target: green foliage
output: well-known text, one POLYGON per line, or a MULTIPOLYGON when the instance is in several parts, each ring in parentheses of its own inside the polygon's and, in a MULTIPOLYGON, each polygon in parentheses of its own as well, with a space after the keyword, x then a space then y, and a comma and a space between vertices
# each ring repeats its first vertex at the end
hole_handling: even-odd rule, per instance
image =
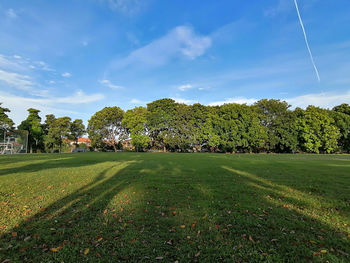
POLYGON ((340 136, 339 129, 335 125, 334 119, 331 116, 330 111, 313 106, 309 106, 305 111, 300 109, 297 110, 298 118, 299 142, 302 150, 307 152, 314 153, 330 153, 335 152, 338 148, 338 141, 337 141, 340 136))
POLYGON ((39 115, 40 110, 39 110, 31 108, 27 110, 29 114, 26 120, 22 121, 20 125, 18 127, 19 130, 24 130, 28 131, 28 144, 29 150, 32 154, 32 152, 43 151, 44 149, 44 131, 43 127, 41 123, 41 118, 39 115))
POLYGON ((244 152, 250 152, 252 151, 257 152, 263 146, 266 139, 266 133, 264 128, 260 125, 258 115, 251 106, 236 104, 226 104, 216 108, 216 114, 212 115, 212 119, 211 121, 214 132, 219 139, 219 147, 222 151, 229 152, 233 152, 237 151, 244 152))
POLYGON ((13 120, 6 114, 11 111, 7 108, 1 107, 2 103, 0 103, 0 140, 3 140, 4 133, 6 130, 10 130, 13 128, 14 124, 13 120))
POLYGON ((45 144, 48 149, 53 149, 57 148, 61 151, 62 151, 62 147, 65 141, 71 138, 71 118, 67 117, 61 117, 53 119, 50 115, 48 120, 47 118, 48 128, 49 126, 48 133, 45 137, 45 144))
POLYGON ((70 138, 74 141, 76 146, 78 145, 78 138, 82 137, 85 133, 85 127, 82 120, 80 119, 75 119, 70 125, 70 138))
POLYGON ((130 134, 131 140, 132 145, 134 146, 136 151, 141 151, 149 146, 150 139, 147 135, 147 109, 144 107, 136 107, 136 108, 126 111, 123 118, 122 123, 123 127, 125 127, 130 134))
POLYGON ((268 137, 266 141, 265 147, 267 151, 278 152, 293 152, 297 150, 298 140, 296 115, 289 110, 290 106, 287 102, 273 99, 268 100, 264 99, 259 101, 255 105, 257 110, 260 115, 261 123, 266 129, 268 137))
POLYGON ((333 111, 342 113, 346 114, 350 116, 350 105, 348 104, 342 104, 340 105, 339 105, 333 108, 333 111))
POLYGON ((163 147, 164 151, 166 151, 166 147, 168 142, 169 137, 171 141, 171 127, 174 127, 174 118, 175 116, 177 103, 171 99, 160 99, 148 104, 147 105, 148 114, 147 115, 147 124, 149 133, 153 146, 163 147))
POLYGON ((88 123, 88 133, 92 143, 92 146, 96 148, 100 148, 105 145, 113 147, 114 151, 118 151, 118 144, 122 141, 127 137, 126 129, 122 125, 122 120, 124 115, 124 111, 118 107, 105 107, 105 108, 95 113, 90 119, 88 123))

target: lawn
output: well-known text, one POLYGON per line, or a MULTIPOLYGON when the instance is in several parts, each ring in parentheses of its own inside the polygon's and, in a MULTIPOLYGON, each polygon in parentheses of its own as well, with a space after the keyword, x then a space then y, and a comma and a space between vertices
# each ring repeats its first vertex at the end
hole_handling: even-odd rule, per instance
POLYGON ((259 262, 263 261, 270 262, 350 262, 350 155, 261 155, 129 153, 82 153, 78 154, 49 154, 0 156, 0 262, 116 262, 120 261, 135 262, 259 262))

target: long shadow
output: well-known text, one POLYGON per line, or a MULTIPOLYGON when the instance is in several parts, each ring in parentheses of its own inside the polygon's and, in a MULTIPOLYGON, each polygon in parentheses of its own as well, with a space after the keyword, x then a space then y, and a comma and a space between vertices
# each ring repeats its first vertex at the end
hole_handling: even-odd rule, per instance
MULTIPOLYGON (((0 240, 4 259, 10 259, 15 262, 74 262, 81 261, 104 262, 153 262, 162 260, 166 262, 266 262, 349 262, 350 245, 348 233, 344 227, 337 227, 322 218, 322 208, 313 212, 313 207, 319 198, 319 204, 327 204, 328 200, 313 193, 309 194, 285 184, 283 180, 275 182, 273 178, 265 178, 252 170, 249 163, 243 164, 238 160, 219 155, 209 158, 205 155, 158 154, 160 155, 146 154, 138 158, 128 157, 116 162, 97 175, 94 181, 82 187, 70 195, 59 200, 2 236, 0 240), (11 236, 12 231, 18 236, 11 236)), ((338 213, 333 219, 348 222, 349 216, 338 213)))
POLYGON ((7 175, 11 175, 17 173, 24 173, 39 172, 43 170, 47 170, 57 168, 72 168, 95 164, 103 161, 99 159, 95 159, 93 156, 88 153, 83 154, 63 154, 39 155, 25 156, 25 161, 21 161, 21 156, 11 156, 6 159, 4 158, 0 158, 0 176, 7 175), (14 167, 6 168, 11 164, 16 164, 14 167), (81 156, 84 155, 84 159, 82 161, 81 156), (91 156, 91 158, 88 157, 91 156))

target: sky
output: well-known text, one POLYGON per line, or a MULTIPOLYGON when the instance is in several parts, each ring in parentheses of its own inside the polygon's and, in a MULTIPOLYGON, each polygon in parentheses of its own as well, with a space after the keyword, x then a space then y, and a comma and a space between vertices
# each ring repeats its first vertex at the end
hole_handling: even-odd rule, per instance
POLYGON ((218 105, 231 102, 251 104, 262 98, 284 99, 294 107, 306 107, 310 104, 327 108, 344 103, 350 103, 350 0, 297 0, 301 19, 299 20, 294 0, 223 0, 219 1, 205 0, 179 0, 175 1, 151 0, 0 0, 0 102, 11 111, 10 116, 17 125, 26 118, 28 108, 38 108, 44 121, 46 114, 84 119, 85 124, 92 114, 106 106, 118 106, 125 110, 163 98, 172 98, 178 102, 189 104, 198 102, 207 105, 218 105), (313 65, 305 40, 305 35, 312 53, 313 65), (300 21, 306 30, 304 36, 300 21))

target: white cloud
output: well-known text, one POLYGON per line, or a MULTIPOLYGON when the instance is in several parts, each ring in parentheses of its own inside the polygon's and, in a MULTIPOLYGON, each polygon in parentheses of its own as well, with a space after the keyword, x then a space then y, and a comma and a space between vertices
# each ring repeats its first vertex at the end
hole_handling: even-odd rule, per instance
POLYGON ((186 85, 182 85, 177 88, 181 91, 185 91, 189 89, 192 89, 193 87, 193 86, 189 84, 184 84, 186 85))
POLYGON ((293 8, 292 1, 286 0, 279 0, 278 5, 265 10, 264 13, 264 15, 269 17, 273 17, 281 13, 287 12, 293 8))
POLYGON ((8 114, 14 121, 18 125, 27 115, 27 108, 35 108, 41 110, 41 116, 45 116, 47 114, 72 114, 80 117, 85 114, 79 112, 72 111, 65 109, 68 104, 73 105, 90 103, 104 98, 103 94, 94 94, 88 95, 81 91, 78 91, 74 94, 70 96, 64 97, 57 97, 35 98, 18 96, 0 91, 0 101, 4 103, 3 105, 12 111, 8 114))
MULTIPOLYGON (((294 108, 299 107, 306 108, 310 105, 312 105, 324 108, 332 108, 343 103, 347 103, 350 104, 350 90, 343 92, 328 92, 308 94, 287 98, 279 98, 283 101, 287 101, 294 108)), ((236 97, 234 98, 228 98, 221 101, 212 102, 207 105, 211 106, 215 106, 232 103, 245 104, 250 105, 260 100, 255 98, 236 97)))
POLYGON ((67 72, 66 72, 62 74, 62 77, 64 77, 68 78, 72 76, 71 73, 67 72))
POLYGON ((79 90, 74 94, 70 96, 64 97, 59 97, 51 99, 49 99, 50 102, 70 104, 82 104, 94 102, 100 100, 101 100, 105 97, 104 96, 103 94, 94 94, 88 95, 83 92, 84 91, 79 90))
POLYGON ((228 98, 224 100, 220 101, 212 102, 207 105, 212 106, 217 106, 225 104, 235 103, 240 104, 246 104, 250 105, 254 103, 259 100, 253 98, 235 97, 233 98, 228 98))
POLYGON ((22 59, 22 57, 18 55, 14 55, 13 57, 17 59, 22 59))
POLYGON ((328 92, 320 93, 308 94, 295 97, 291 98, 288 98, 284 99, 294 107, 298 107, 305 108, 310 105, 318 106, 324 108, 332 108, 343 103, 347 103, 350 104, 350 90, 349 90, 345 92, 328 92))
POLYGON ((6 11, 6 15, 10 18, 15 19, 13 18, 17 18, 17 13, 16 15, 15 11, 11 8, 6 11))
POLYGON ((149 44, 130 53, 126 58, 114 61, 111 66, 115 69, 120 69, 131 65, 136 66, 143 67, 147 65, 148 67, 153 66, 161 66, 165 64, 169 61, 176 58, 181 57, 181 56, 191 60, 203 55, 211 45, 211 38, 209 37, 196 34, 192 28, 187 26, 179 26, 171 30, 167 35, 155 40, 149 44))
POLYGON ((29 76, 16 73, 12 72, 4 71, 0 69, 0 81, 1 81, 12 87, 22 90, 27 90, 31 89, 34 84, 29 76))
POLYGON ((124 87, 122 86, 116 85, 110 82, 112 81, 105 79, 99 81, 100 83, 101 84, 112 89, 123 89, 124 87))
MULTIPOLYGON (((52 69, 51 69, 47 63, 43 61, 35 61, 34 63, 36 64, 39 69, 46 71, 56 71, 52 69)), ((63 77, 69 77, 71 76, 70 73, 63 73, 66 74, 70 74, 66 76, 63 77)), ((36 68, 35 66, 34 68, 36 68)))
POLYGON ((137 13, 141 11, 146 4, 144 0, 100 0, 100 2, 106 2, 112 10, 120 12, 125 14, 132 15, 137 13))
POLYGON ((130 102, 132 104, 144 104, 144 102, 138 99, 131 99, 130 102))
POLYGON ((198 101, 186 99, 180 98, 170 98, 172 99, 176 102, 178 103, 187 104, 193 104, 198 102, 198 101))

